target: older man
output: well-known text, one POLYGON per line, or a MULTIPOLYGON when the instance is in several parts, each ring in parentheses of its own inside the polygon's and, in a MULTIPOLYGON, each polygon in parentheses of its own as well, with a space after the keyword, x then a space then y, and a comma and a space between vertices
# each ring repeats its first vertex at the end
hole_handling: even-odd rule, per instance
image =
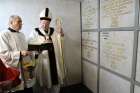
POLYGON ((54 28, 50 27, 50 23, 52 19, 51 13, 49 8, 45 8, 40 14, 40 22, 39 27, 34 29, 30 36, 29 41, 30 45, 31 44, 37 45, 35 44, 42 45, 42 44, 47 46, 46 47, 47 49, 42 51, 39 56, 38 59, 38 64, 37 62, 35 73, 36 71, 36 80, 39 86, 39 87, 36 88, 41 88, 42 92, 40 91, 37 93, 59 93, 60 85, 61 84, 63 79, 64 79, 63 68, 63 63, 59 61, 62 60, 62 56, 60 54, 61 49, 59 48, 60 46, 60 44, 58 44, 58 37, 60 40, 63 35, 63 32, 61 31, 55 31, 54 28))
POLYGON ((22 81, 21 84, 11 90, 12 91, 15 93, 25 93, 27 92, 32 93, 33 79, 34 78, 29 76, 30 73, 28 69, 29 68, 27 67, 32 65, 31 58, 28 56, 31 55, 31 52, 27 51, 28 47, 28 45, 25 39, 25 37, 23 33, 21 32, 20 31, 22 27, 22 20, 20 16, 16 15, 12 15, 11 17, 10 15, 9 22, 9 28, 3 31, 1 31, 0 36, 0 55, 1 55, 6 58, 10 60, 8 60, 4 63, 5 65, 17 68, 21 73, 20 77, 22 81), (23 58, 22 59, 22 60, 19 59, 23 58))

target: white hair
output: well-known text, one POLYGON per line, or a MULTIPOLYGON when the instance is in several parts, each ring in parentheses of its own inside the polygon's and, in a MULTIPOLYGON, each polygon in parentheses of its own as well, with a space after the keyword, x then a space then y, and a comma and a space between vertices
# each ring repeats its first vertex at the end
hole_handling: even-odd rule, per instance
POLYGON ((11 15, 9 18, 9 26, 11 23, 12 22, 16 19, 21 19, 21 17, 17 15, 11 15))

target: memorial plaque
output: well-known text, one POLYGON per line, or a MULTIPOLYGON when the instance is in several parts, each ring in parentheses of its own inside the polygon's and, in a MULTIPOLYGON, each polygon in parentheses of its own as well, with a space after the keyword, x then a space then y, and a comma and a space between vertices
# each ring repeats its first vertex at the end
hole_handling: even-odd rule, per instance
POLYGON ((98 53, 98 32, 82 32, 82 57, 91 61, 97 63, 98 53))
POLYGON ((97 0, 84 0, 82 3, 82 28, 83 30, 88 29, 96 29, 97 27, 97 7, 98 3, 97 5, 97 0))
POLYGON ((101 32, 100 43, 100 61, 101 65, 114 71, 126 76, 131 77, 132 60, 133 54, 133 44, 134 32, 130 31, 114 31, 116 32, 112 31, 110 32, 108 31, 104 32, 101 32))
POLYGON ((121 27, 130 27, 134 26, 135 9, 135 3, 134 1, 136 0, 101 0, 100 5, 101 5, 100 7, 101 11, 100 9, 100 14, 101 28, 109 28, 116 27, 114 28, 121 27))

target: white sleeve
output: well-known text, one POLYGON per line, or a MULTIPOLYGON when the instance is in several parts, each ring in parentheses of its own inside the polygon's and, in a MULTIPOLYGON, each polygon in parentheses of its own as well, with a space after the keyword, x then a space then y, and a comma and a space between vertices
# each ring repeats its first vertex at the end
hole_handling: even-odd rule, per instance
POLYGON ((37 41, 38 33, 34 32, 36 31, 34 29, 30 34, 28 38, 28 43, 30 43, 28 44, 33 43, 37 41))
POLYGON ((36 35, 34 31, 31 31, 30 35, 29 33, 28 41, 29 41, 34 38, 35 38, 36 35))
POLYGON ((41 36, 37 33, 39 32, 36 32, 35 30, 31 32, 29 38, 28 39, 28 43, 31 44, 41 44, 43 42, 44 38, 44 37, 41 36))
POLYGON ((8 39, 5 34, 6 33, 1 33, 0 36, 0 55, 1 55, 7 59, 6 63, 7 65, 17 67, 18 65, 19 60, 20 56, 20 51, 14 51, 12 50, 10 45, 8 41, 8 39))

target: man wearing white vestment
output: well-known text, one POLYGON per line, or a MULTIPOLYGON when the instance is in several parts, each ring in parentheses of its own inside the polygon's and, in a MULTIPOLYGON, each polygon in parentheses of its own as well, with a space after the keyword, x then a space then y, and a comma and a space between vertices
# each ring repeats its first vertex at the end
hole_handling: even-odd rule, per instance
POLYGON ((63 82, 64 76, 64 71, 62 59, 63 60, 61 53, 62 55, 62 48, 59 42, 59 39, 62 39, 63 35, 63 32, 61 31, 55 31, 54 28, 50 27, 51 17, 51 13, 49 9, 50 8, 45 8, 40 14, 40 22, 39 27, 34 29, 31 33, 29 39, 29 44, 37 45, 42 45, 42 44, 46 45, 47 49, 42 51, 41 52, 38 57, 38 62, 37 62, 35 71, 36 83, 38 83, 39 87, 41 88, 42 92, 38 91, 41 93, 59 93, 60 88, 60 84, 64 83, 63 82))
POLYGON ((24 34, 21 32, 20 31, 22 27, 22 21, 21 17, 20 17, 17 15, 12 15, 11 17, 10 15, 9 22, 9 28, 5 30, 1 31, 0 36, 0 55, 1 55, 6 58, 9 59, 4 63, 6 66, 10 66, 16 68, 20 71, 20 78, 22 81, 19 85, 12 89, 10 90, 14 93, 33 93, 32 88, 32 87, 34 83, 34 79, 31 75, 31 74, 28 69, 29 66, 32 66, 32 62, 30 56, 31 56, 31 52, 27 51, 28 49, 28 43, 26 42, 24 34), (23 60, 20 60, 21 59, 23 60))

